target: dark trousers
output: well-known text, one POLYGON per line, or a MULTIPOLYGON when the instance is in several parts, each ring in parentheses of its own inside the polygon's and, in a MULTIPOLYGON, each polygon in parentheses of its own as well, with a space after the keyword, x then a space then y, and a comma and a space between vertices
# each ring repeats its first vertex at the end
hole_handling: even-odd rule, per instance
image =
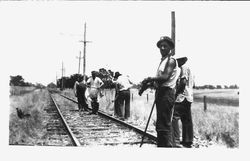
POLYGON ((126 119, 130 117, 130 90, 122 90, 124 91, 119 91, 117 98, 115 101, 115 107, 114 111, 116 116, 120 117, 124 117, 126 119), (124 107, 125 105, 125 109, 124 107))
POLYGON ((78 105, 79 110, 84 110, 82 109, 87 110, 88 104, 86 102, 85 97, 81 96, 79 97, 77 97, 78 105))
POLYGON ((156 91, 156 100, 157 118, 156 122, 157 140, 157 146, 160 147, 173 147, 174 145, 173 139, 172 136, 172 122, 173 108, 175 100, 175 89, 173 89, 165 87, 166 88, 162 88, 156 91))
POLYGON ((185 101, 178 103, 175 104, 173 122, 173 126, 175 141, 178 142, 180 141, 180 133, 178 121, 181 120, 182 126, 182 141, 184 144, 191 145, 193 141, 193 127, 191 111, 191 102, 190 102, 185 99, 183 100, 185 101))
POLYGON ((92 113, 96 114, 98 112, 99 108, 99 104, 97 100, 97 97, 92 97, 91 100, 92 113))

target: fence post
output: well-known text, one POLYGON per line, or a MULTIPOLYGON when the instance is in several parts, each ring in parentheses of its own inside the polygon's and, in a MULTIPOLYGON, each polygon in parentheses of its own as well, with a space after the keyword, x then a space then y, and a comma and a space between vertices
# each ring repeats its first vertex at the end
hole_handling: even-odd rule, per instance
POLYGON ((204 109, 205 113, 207 109, 207 100, 205 95, 204 97, 204 109))
POLYGON ((148 102, 148 93, 147 95, 147 104, 148 102))
POLYGON ((132 102, 133 100, 133 92, 132 94, 132 102))

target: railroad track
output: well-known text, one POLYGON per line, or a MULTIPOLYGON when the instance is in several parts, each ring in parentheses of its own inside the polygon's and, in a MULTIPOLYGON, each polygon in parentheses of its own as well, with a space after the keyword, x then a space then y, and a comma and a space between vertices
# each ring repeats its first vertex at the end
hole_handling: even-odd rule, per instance
POLYGON ((71 136, 70 132, 66 124, 65 125, 65 121, 60 113, 60 112, 57 105, 54 100, 50 95, 49 105, 44 109, 47 113, 48 121, 46 125, 46 128, 47 132, 45 138, 46 136, 46 144, 44 145, 53 146, 72 146, 76 145, 76 144, 71 136))
MULTIPOLYGON (((143 133, 144 133, 144 129, 139 129, 137 125, 131 125, 121 120, 117 119, 102 111, 98 111, 98 115, 90 115, 86 112, 78 112, 76 104, 79 103, 73 99, 61 94, 57 91, 54 91, 54 93, 59 96, 56 97, 62 97, 69 101, 70 104, 74 104, 74 109, 67 109, 66 105, 61 104, 57 105, 58 110, 63 109, 60 114, 65 118, 64 120, 71 132, 70 134, 66 131, 67 135, 72 135, 73 135, 77 143, 74 143, 71 136, 67 137, 71 139, 66 139, 65 131, 63 137, 60 138, 61 142, 60 141, 55 145, 65 145, 67 142, 66 146, 92 146, 96 145, 109 146, 116 146, 120 145, 125 146, 134 146, 139 147, 143 133)), ((194 142, 192 146, 194 148, 205 148, 216 144, 214 142, 203 140, 199 137, 194 136, 194 142)), ((144 141, 143 147, 152 146, 156 147, 156 136, 150 133, 146 133, 144 141)), ((53 104, 57 102, 54 98, 53 104)), ((54 136, 52 139, 57 140, 54 136)), ((59 127, 59 125, 54 125, 59 127)), ((53 126, 53 124, 49 125, 53 126)))
MULTIPOLYGON (((128 147, 134 146, 139 147, 141 140, 142 135, 144 131, 125 122, 117 119, 101 111, 98 112, 98 115, 88 115, 88 112, 79 112, 75 103, 78 103, 73 99, 68 97, 60 94, 53 94, 51 97, 54 103, 57 107, 59 115, 61 116, 69 135, 72 141, 72 146, 130 146, 128 147), (71 108, 67 108, 67 105, 63 105, 62 101, 57 100, 59 96, 65 98, 76 107, 75 110, 71 108)), ((156 138, 153 134, 145 133, 144 146, 155 146, 156 138)))

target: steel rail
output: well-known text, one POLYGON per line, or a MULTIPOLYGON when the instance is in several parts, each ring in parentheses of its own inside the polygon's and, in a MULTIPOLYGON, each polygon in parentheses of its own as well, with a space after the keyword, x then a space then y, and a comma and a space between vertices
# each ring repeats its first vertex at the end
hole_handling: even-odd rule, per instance
POLYGON ((74 135, 70 128, 66 122, 66 121, 63 116, 60 110, 59 109, 58 105, 56 103, 51 94, 50 95, 50 96, 53 102, 56 107, 57 110, 59 114, 61 119, 62 119, 63 124, 65 125, 66 129, 68 132, 70 137, 73 141, 73 145, 76 146, 81 146, 80 142, 78 140, 74 135))
MULTIPOLYGON (((109 119, 119 123, 131 129, 132 129, 137 132, 143 136, 144 135, 150 139, 154 141, 157 141, 157 137, 152 134, 148 133, 145 133, 145 131, 131 125, 123 121, 113 117, 109 115, 104 112, 99 110, 98 113, 99 114, 102 116, 103 116, 109 119)), ((75 100, 64 95, 60 94, 59 95, 73 102, 78 104, 79 103, 75 100)), ((88 109, 92 110, 92 109, 88 107, 88 109)))

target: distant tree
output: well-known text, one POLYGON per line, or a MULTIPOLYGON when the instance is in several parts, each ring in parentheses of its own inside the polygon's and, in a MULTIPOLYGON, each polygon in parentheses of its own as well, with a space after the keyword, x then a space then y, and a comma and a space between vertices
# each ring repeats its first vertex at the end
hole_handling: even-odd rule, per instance
POLYGON ((57 80, 57 84, 58 86, 56 87, 61 88, 62 88, 62 78, 61 78, 57 80))
POLYGON ((215 86, 211 85, 205 85, 201 86, 196 86, 193 88, 198 89, 213 89, 220 88, 220 86, 219 85, 215 86))
POLYGON ((216 88, 218 89, 222 89, 222 86, 221 85, 217 85, 216 88))
POLYGON ((27 82, 25 82, 23 77, 20 75, 16 75, 18 76, 10 76, 10 80, 9 85, 14 86, 36 86, 34 84, 27 82))
POLYGON ((107 89, 115 88, 115 85, 112 80, 113 80, 114 74, 114 72, 110 70, 107 70, 103 68, 100 68, 97 74, 97 76, 104 82, 104 86, 103 84, 102 88, 109 88, 107 89))
POLYGON ((209 89, 215 89, 216 87, 212 85, 209 85, 209 89))
POLYGON ((57 87, 56 84, 55 84, 52 82, 48 84, 47 87, 50 88, 56 88, 57 87))
POLYGON ((63 83, 63 88, 70 88, 69 85, 68 81, 69 83, 69 77, 63 77, 59 79, 58 79, 57 83, 58 81, 57 85, 59 85, 56 87, 61 88, 62 88, 62 83, 63 83), (63 81, 63 82, 62 82, 62 81, 63 81))
POLYGON ((18 86, 23 86, 25 83, 23 77, 20 75, 16 75, 18 76, 10 76, 10 81, 9 85, 18 86))
MULTIPOLYGON (((107 70, 104 68, 100 68, 98 72, 97 70, 97 76, 104 82, 104 86, 103 84, 102 88, 114 88, 115 86, 115 85, 112 80, 113 80, 114 74, 115 73, 111 70, 107 70)), ((78 79, 83 79, 83 75, 79 74, 74 74, 69 77, 65 77, 58 79, 57 78, 56 86, 57 88, 61 88, 62 86, 62 79, 63 79, 63 88, 73 88, 76 81, 80 80, 78 79)), ((87 74, 86 77, 87 78, 88 78, 87 74)))
MULTIPOLYGON (((83 75, 79 74, 74 74, 69 77, 63 77, 63 88, 73 88, 76 81, 82 80, 83 79, 83 75)), ((56 84, 57 88, 61 88, 62 86, 62 78, 61 78, 59 79, 58 79, 56 84)), ((87 78, 88 78, 87 74, 86 77, 87 78)))
POLYGON ((73 84, 71 87, 71 81, 69 77, 63 77, 64 81, 64 88, 73 88, 73 84))
POLYGON ((114 77, 114 72, 110 70, 108 70, 109 73, 111 77, 114 77))
POLYGON ((232 89, 238 89, 239 88, 236 84, 234 85, 230 85, 229 88, 232 89))
POLYGON ((83 75, 79 74, 75 74, 71 75, 67 83, 68 83, 68 87, 71 88, 73 88, 76 81, 82 80, 83 79, 83 75))
POLYGON ((44 85, 40 83, 36 83, 35 87, 41 89, 45 88, 45 86, 44 85))

